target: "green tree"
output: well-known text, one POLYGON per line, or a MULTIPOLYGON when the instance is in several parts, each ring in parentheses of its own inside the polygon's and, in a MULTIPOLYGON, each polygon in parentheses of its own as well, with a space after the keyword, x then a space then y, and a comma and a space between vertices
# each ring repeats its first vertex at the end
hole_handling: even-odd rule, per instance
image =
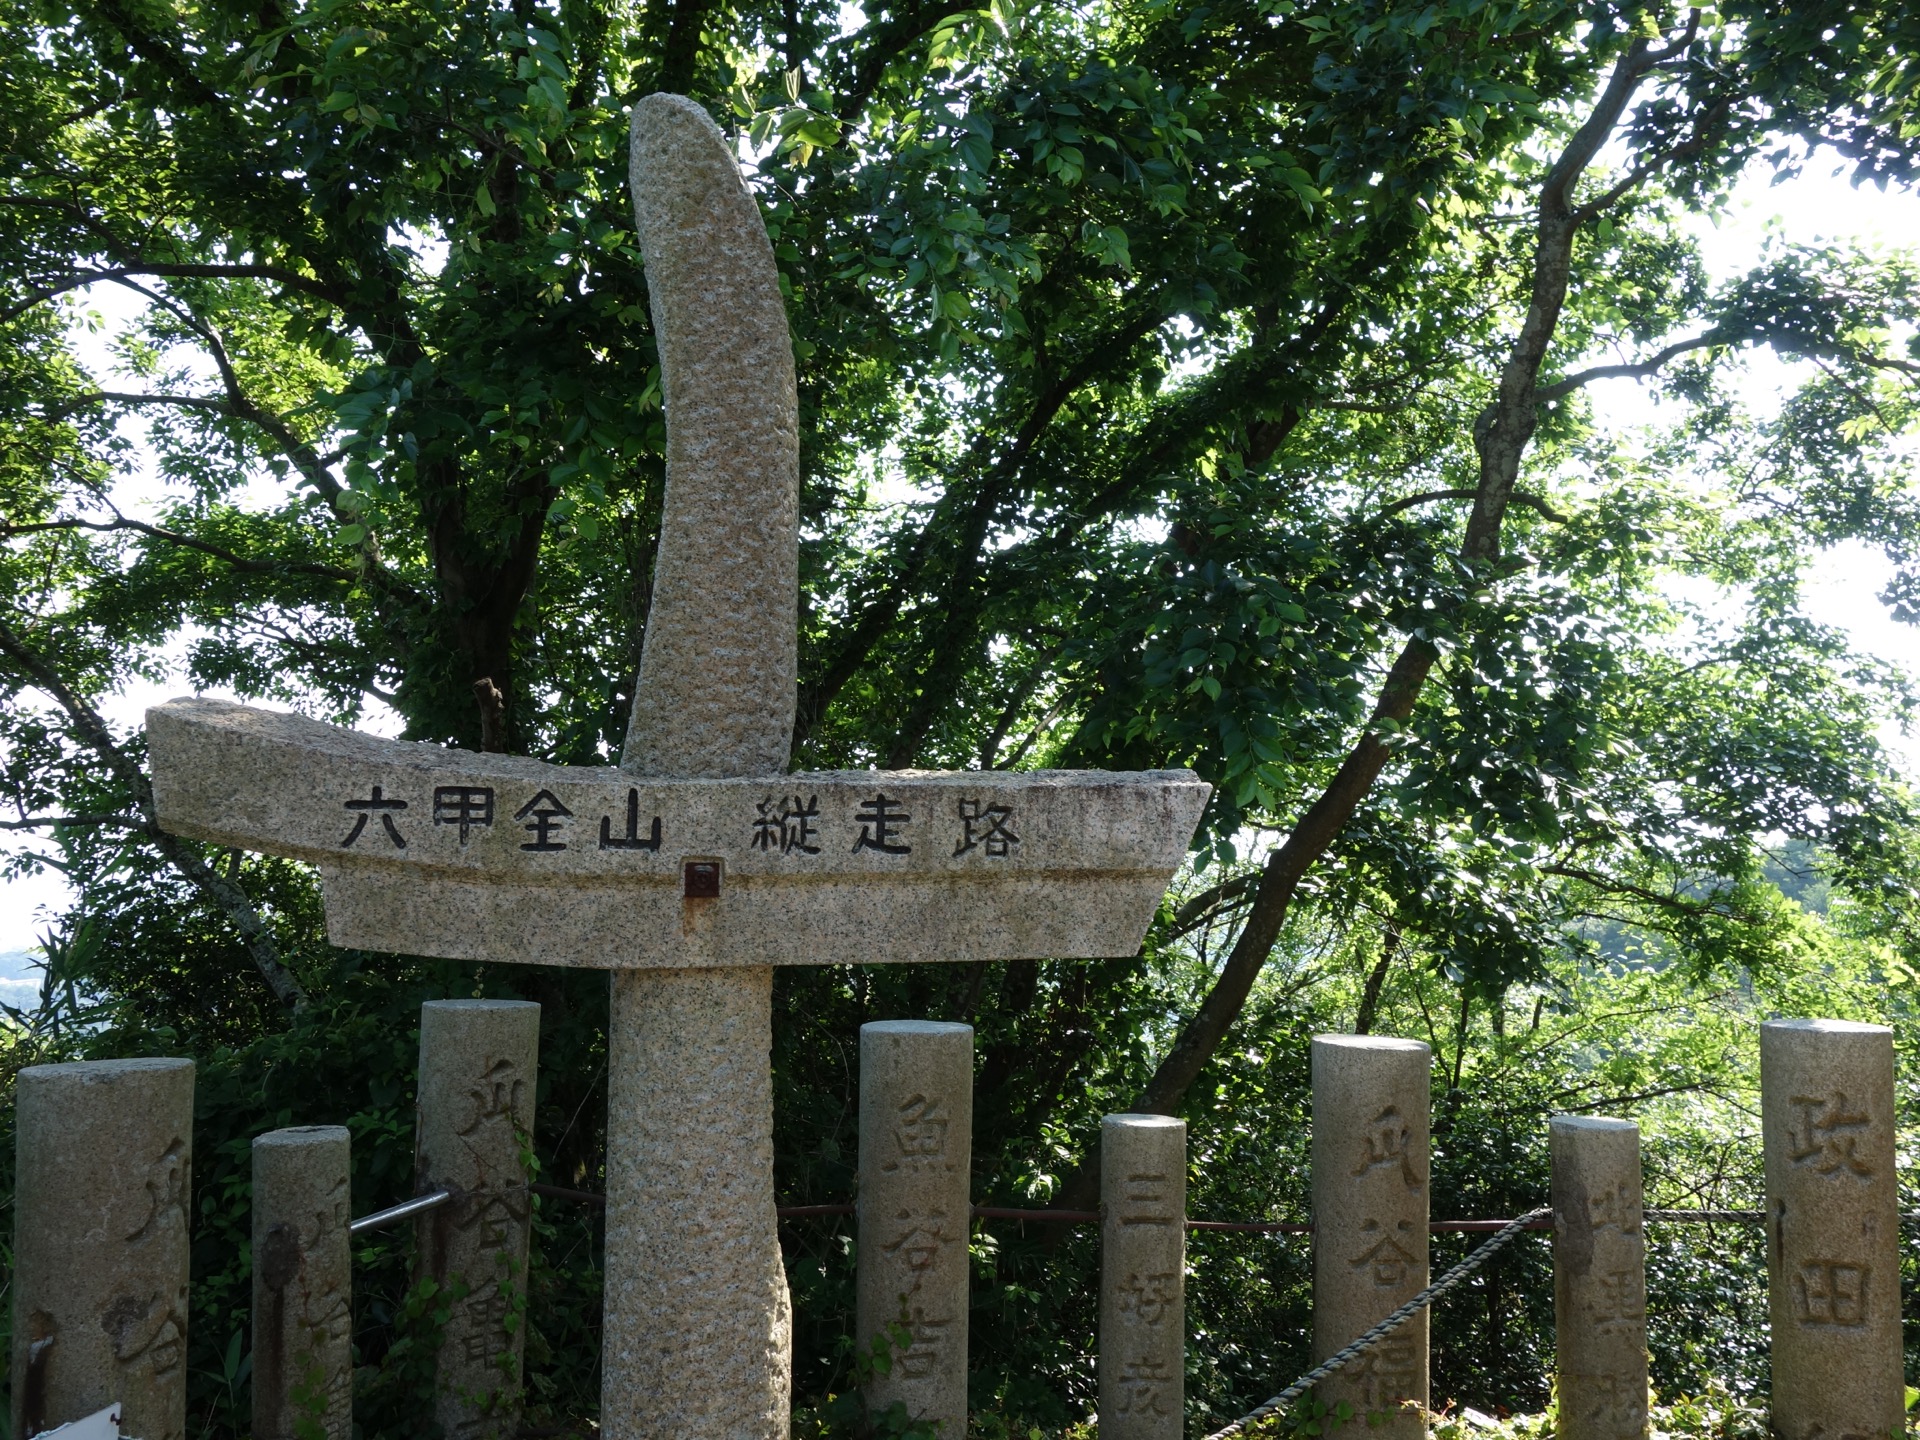
MULTIPOLYGON (((860 1020, 901 1013, 970 1017, 979 1028, 982 1198, 1086 1197, 1096 1106, 1216 1115, 1243 1103, 1233 1077, 1311 1019, 1403 1024, 1412 984, 1471 1033, 1616 930, 1698 986, 1808 965, 1804 925, 1767 866, 1782 843, 1809 854, 1885 974, 1909 964, 1919 854, 1910 802, 1875 738, 1911 694, 1801 612, 1800 575, 1822 546, 1864 539, 1898 564, 1889 604, 1920 614, 1912 259, 1787 249, 1727 285, 1709 283, 1688 230, 1750 165, 1790 170, 1825 145, 1867 182, 1913 182, 1920 21, 1895 1, 1685 9, 1598 0, 1121 0, 1092 7, 601 5, 595 0, 426 8, 402 0, 5 2, 0 49, 0 722, 9 828, 42 836, 81 897, 52 940, 54 982, 14 1061, 97 1045, 190 1048, 231 1068, 234 1090, 204 1118, 222 1144, 277 1111, 244 1098, 263 1066, 317 1077, 286 1113, 352 1112, 374 1148, 361 1184, 387 1178, 401 1053, 331 1070, 311 1050, 334 1031, 369 1049, 425 993, 515 986, 549 1006, 549 1172, 595 1184, 602 997, 587 976, 509 975, 330 951, 307 871, 169 839, 154 828, 139 739, 101 717, 114 690, 183 656, 188 677, 352 723, 378 700, 411 738, 592 764, 618 747, 647 618, 665 435, 643 270, 624 189, 626 108, 657 87, 692 93, 738 138, 779 259, 801 376, 804 590, 798 764, 1193 766, 1217 786, 1190 880, 1138 956, 1101 964, 809 972, 780 984, 781 1172, 797 1199, 842 1199, 849 1183, 844 1046, 860 1020), (1629 438, 1596 425, 1590 387, 1629 377, 1661 397, 1661 425, 1629 438), (1747 412, 1736 378, 1757 346, 1796 359, 1799 387, 1777 414, 1747 412), (1745 612, 1716 627, 1689 608, 1680 580, 1732 586, 1745 612), (1350 1013, 1314 996, 1338 971, 1316 953, 1350 958, 1360 985, 1350 1013)), ((982 1393, 1050 1423, 1077 1392, 1070 1341, 1013 1324, 982 1352, 982 1393)), ((806 1394, 833 1389, 845 1249, 796 1239, 806 1394)), ((1075 1256, 1007 1246, 995 1305, 1071 1305, 1075 1256)), ((592 1227, 534 1286, 591 1335, 592 1227)), ((369 1339, 403 1397, 407 1305, 394 1267, 369 1339)), ((585 1402, 591 1376, 557 1358, 545 1373, 556 1413, 585 1402)))

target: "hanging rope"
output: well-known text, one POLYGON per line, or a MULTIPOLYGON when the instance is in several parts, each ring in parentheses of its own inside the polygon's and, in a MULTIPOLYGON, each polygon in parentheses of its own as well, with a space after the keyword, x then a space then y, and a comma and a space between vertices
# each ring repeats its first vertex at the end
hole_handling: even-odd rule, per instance
POLYGON ((1226 1440, 1244 1434, 1247 1428, 1285 1409, 1320 1381, 1340 1369, 1466 1279, 1533 1223, 1551 1215, 1551 1207, 1542 1207, 1514 1219, 1443 1276, 1341 1350, 1251 1412, 1209 1436, 1205 1440, 1226 1440))

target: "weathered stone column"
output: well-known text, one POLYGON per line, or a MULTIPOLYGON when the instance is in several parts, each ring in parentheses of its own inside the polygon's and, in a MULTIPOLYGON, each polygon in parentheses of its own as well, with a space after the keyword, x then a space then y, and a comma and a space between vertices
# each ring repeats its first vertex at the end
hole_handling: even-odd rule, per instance
MULTIPOLYGON (((1313 1357, 1316 1363, 1337 1352, 1424 1288, 1428 1278, 1430 1051, 1425 1043, 1385 1037, 1321 1035, 1311 1045, 1314 1296, 1313 1357)), ((1350 1423, 1364 1427, 1368 1412, 1392 1414, 1380 1428, 1363 1432, 1387 1440, 1424 1436, 1428 1398, 1428 1316, 1424 1311, 1316 1388, 1316 1395, 1331 1408, 1344 1401, 1356 1411, 1350 1423)))
POLYGON ((328 1440, 347 1440, 351 1433, 352 1391, 350 1208, 350 1133, 344 1126, 282 1128, 256 1137, 252 1147, 253 1346, 252 1350, 253 1440, 309 1440, 315 1423, 328 1440))
MULTIPOLYGON (((621 768, 642 776, 715 777, 785 774, 796 703, 798 420, 792 344, 767 230, 729 144, 697 102, 658 92, 633 107, 629 169, 661 368, 668 469, 652 600, 621 768)), ((783 1440, 789 1430, 791 1315, 773 1200, 770 1050, 771 968, 747 964, 735 969, 615 971, 612 984, 602 1425, 610 1440, 783 1440)), ((713 865, 698 893, 687 875, 682 923, 697 927, 728 879, 713 865)))
POLYGON ((148 1440, 183 1440, 185 1430, 190 1185, 194 1068, 191 1060, 154 1058, 33 1066, 20 1071, 17 1082, 15 1225, 11 1373, 13 1435, 25 1438, 121 1404, 124 1432, 148 1440))
POLYGON ((729 970, 645 970, 614 972, 609 1047, 609 1123, 602 1431, 611 1440, 754 1440, 787 1434, 791 1331, 790 1304, 779 1245, 772 1182, 771 969, 753 967, 729 970))
POLYGON ((893 1351, 889 1374, 874 1377, 866 1397, 874 1413, 901 1402, 913 1418, 937 1422, 942 1437, 964 1437, 968 1418, 968 1379, 970 1191, 973 1070, 972 1027, 962 1024, 890 1020, 861 1026, 856 1325, 856 1342, 863 1350, 891 1324, 907 1328, 908 1345, 893 1351))
POLYGON ((415 1179, 418 1192, 448 1187, 456 1201, 429 1212, 417 1223, 418 1266, 423 1273, 457 1294, 438 1355, 436 1417, 453 1440, 510 1440, 517 1430, 522 1398, 525 1296, 530 1211, 524 1151, 532 1144, 540 1010, 533 1002, 470 999, 426 1002, 421 1011, 415 1179))
POLYGON ((1904 1410, 1894 1113, 1894 1051, 1891 1029, 1883 1026, 1826 1020, 1776 1020, 1760 1026, 1762 1116, 1770 1288, 1773 1430, 1785 1440, 1877 1440, 1902 1433, 1904 1410))
POLYGON ((1159 1114, 1114 1114, 1103 1117, 1101 1140, 1101 1279, 1098 1363, 1098 1414, 1101 1440, 1180 1440, 1184 1427, 1184 1238, 1186 1183, 1186 1124, 1159 1114))
POLYGON ((1642 1168, 1637 1124, 1624 1120, 1557 1115, 1549 1121, 1553 1215, 1559 1440, 1640 1440, 1647 1430, 1648 1377, 1642 1168))

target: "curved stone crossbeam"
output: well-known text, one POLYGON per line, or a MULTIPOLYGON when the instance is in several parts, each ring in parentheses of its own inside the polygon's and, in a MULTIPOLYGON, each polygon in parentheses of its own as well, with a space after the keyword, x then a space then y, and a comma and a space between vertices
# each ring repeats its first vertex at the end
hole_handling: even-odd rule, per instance
POLYGON ((1191 772, 835 772, 721 780, 672 780, 375 738, 300 717, 205 699, 178 699, 147 712, 159 820, 171 833, 309 861, 322 870, 330 939, 337 945, 414 954, 617 969, 1131 955, 1186 849, 1209 791, 1191 772), (688 865, 715 865, 715 895, 688 896, 688 865))

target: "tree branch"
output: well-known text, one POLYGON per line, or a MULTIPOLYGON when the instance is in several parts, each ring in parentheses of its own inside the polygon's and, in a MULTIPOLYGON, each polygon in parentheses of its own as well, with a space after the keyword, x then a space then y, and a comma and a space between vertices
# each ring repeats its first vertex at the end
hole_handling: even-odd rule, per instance
POLYGON ((859 58, 854 64, 852 83, 837 108, 837 118, 848 123, 856 120, 866 107, 892 61, 948 17, 975 8, 971 0, 935 0, 930 5, 910 4, 893 19, 871 21, 852 37, 852 41, 866 40, 859 58))
MULTIPOLYGON (((1405 510, 1427 503, 1444 500, 1471 500, 1477 498, 1478 490, 1461 488, 1420 492, 1395 501, 1376 512, 1375 519, 1385 518, 1405 510)), ((1544 500, 1529 493, 1515 490, 1510 497, 1510 501, 1532 509, 1547 519, 1559 523, 1567 523, 1569 517, 1556 509, 1544 500)))
POLYGON ((99 533, 127 531, 143 534, 219 559, 244 573, 296 573, 352 583, 361 577, 355 572, 344 568, 299 562, 251 559, 188 535, 121 516, 112 521, 88 521, 78 519, 20 524, 0 523, 0 537, 61 531, 82 530, 99 533))
POLYGON ((1617 378, 1639 379, 1653 375, 1678 356, 1695 351, 1733 343, 1738 338, 1718 326, 1700 335, 1671 344, 1644 361, 1598 366, 1577 372, 1553 383, 1537 387, 1535 394, 1540 402, 1550 402, 1598 380, 1617 378))
MULTIPOLYGON (((341 506, 345 488, 330 474, 329 457, 323 457, 282 418, 262 408, 244 393, 219 338, 197 318, 135 284, 134 289, 166 306, 206 340, 228 392, 227 397, 104 391, 80 398, 77 404, 90 401, 134 405, 163 405, 222 414, 247 422, 267 435, 312 485, 341 524, 358 523, 341 506)), ((423 602, 422 594, 386 567, 370 530, 360 547, 361 568, 356 572, 337 571, 325 566, 310 573, 366 579, 369 584, 406 603, 416 605, 423 602)), ((183 537, 168 536, 188 545, 196 543, 183 537)))
POLYGON ((118 815, 76 815, 26 818, 0 822, 0 830, 22 830, 46 827, 84 828, 91 827, 117 827, 144 831, 146 823, 136 817, 118 815))
POLYGON ((268 279, 326 300, 335 305, 342 303, 336 292, 323 282, 282 267, 266 265, 179 264, 153 262, 135 262, 114 268, 75 272, 30 294, 24 299, 0 311, 0 324, 4 324, 47 300, 94 283, 122 280, 137 276, 161 278, 249 278, 268 279))
POLYGON ((1585 868, 1565 865, 1541 866, 1541 873, 1579 881, 1605 893, 1630 896, 1662 910, 1690 917, 1715 916, 1745 924, 1757 923, 1757 918, 1709 901, 1693 901, 1677 895, 1665 894, 1585 868))
POLYGON ((47 661, 4 621, 0 621, 0 652, 66 713, 73 732, 131 792, 143 821, 138 827, 153 846, 208 900, 226 913, 272 993, 281 1004, 296 1012, 306 1005, 308 996, 280 959, 278 946, 270 929, 241 888, 214 870, 184 842, 158 828, 150 781, 139 764, 116 742, 100 714, 67 685, 47 661))

